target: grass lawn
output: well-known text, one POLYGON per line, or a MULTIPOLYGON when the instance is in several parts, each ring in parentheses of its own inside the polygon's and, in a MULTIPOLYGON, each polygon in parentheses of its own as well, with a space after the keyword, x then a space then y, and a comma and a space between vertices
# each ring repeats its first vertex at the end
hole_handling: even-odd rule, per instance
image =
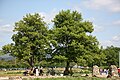
MULTIPOLYGON (((112 79, 102 78, 90 77, 67 77, 65 78, 44 78, 40 79, 42 78, 29 79, 22 79, 25 80, 112 80, 112 79)), ((116 80, 118 79, 113 79, 115 80, 116 80)))
POLYGON ((22 76, 24 71, 22 70, 13 70, 11 71, 0 71, 0 77, 9 76, 22 76))

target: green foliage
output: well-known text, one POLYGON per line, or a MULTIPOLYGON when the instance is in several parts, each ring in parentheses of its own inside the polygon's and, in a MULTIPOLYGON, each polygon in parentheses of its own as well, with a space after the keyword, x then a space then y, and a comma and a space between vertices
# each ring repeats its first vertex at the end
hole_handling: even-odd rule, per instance
POLYGON ((2 50, 5 54, 13 52, 12 51, 13 47, 13 43, 5 45, 2 47, 2 50))
POLYGON ((48 47, 47 38, 46 39, 47 33, 47 29, 46 24, 43 20, 39 14, 35 13, 34 15, 28 14, 24 17, 23 18, 23 19, 15 23, 14 33, 15 32, 17 33, 12 36, 12 41, 13 39, 14 43, 15 44, 9 45, 10 44, 3 46, 3 50, 7 52, 7 53, 11 53, 14 56, 21 60, 28 62, 30 66, 34 66, 35 63, 40 61, 44 56, 45 58, 45 48, 48 47))
POLYGON ((90 33, 94 32, 93 31, 93 26, 91 22, 87 21, 83 21, 81 14, 76 11, 72 11, 72 13, 70 10, 66 10, 66 11, 63 10, 56 15, 53 21, 54 23, 53 33, 53 37, 52 37, 54 41, 57 44, 54 46, 55 50, 53 55, 64 56, 67 60, 65 61, 70 62, 76 62, 80 61, 85 62, 85 63, 89 61, 94 62, 91 59, 94 57, 91 55, 98 53, 99 49, 98 46, 98 42, 95 36, 94 38, 90 33), (83 60, 81 60, 79 59, 83 58, 83 60))
POLYGON ((91 35, 91 34, 94 30, 92 22, 87 21, 83 20, 81 13, 77 12, 78 11, 62 10, 56 15, 52 22, 54 23, 54 24, 52 29, 48 29, 46 24, 43 20, 39 14, 35 13, 34 15, 30 14, 27 14, 27 15, 23 17, 23 19, 15 23, 15 25, 14 32, 17 33, 12 36, 13 43, 5 45, 0 52, 0 54, 11 53, 11 55, 24 62, 25 64, 27 61, 27 65, 33 66, 36 65, 36 66, 41 65, 41 66, 45 65, 49 66, 50 65, 56 66, 54 65, 61 65, 63 66, 67 61, 67 67, 71 66, 69 65, 73 65, 76 63, 81 66, 92 66, 94 65, 103 66, 109 65, 113 64, 118 65, 118 53, 120 50, 120 48, 114 47, 112 46, 105 49, 100 48, 98 47, 99 43, 96 38, 96 37, 91 35), (45 57, 48 53, 50 56, 50 58, 45 57), (72 64, 73 61, 74 64, 72 64))
POLYGON ((118 47, 117 47, 112 46, 108 47, 102 51, 104 52, 104 55, 106 55, 106 59, 104 60, 108 63, 106 64, 107 66, 114 65, 118 66, 119 60, 119 54, 120 48, 118 47))
POLYGON ((98 54, 94 55, 94 65, 102 66, 107 63, 106 62, 106 60, 105 62, 106 58, 106 55, 103 53, 98 54))
POLYGON ((55 55, 53 58, 53 60, 55 60, 59 62, 60 61, 66 61, 68 59, 64 56, 59 55, 55 55))
POLYGON ((25 63, 22 61, 15 59, 13 60, 9 60, 7 61, 3 59, 4 60, 0 60, 0 68, 25 68, 30 66, 26 63, 25 63))
POLYGON ((4 54, 3 50, 0 50, 0 56, 3 55, 4 55, 4 54))

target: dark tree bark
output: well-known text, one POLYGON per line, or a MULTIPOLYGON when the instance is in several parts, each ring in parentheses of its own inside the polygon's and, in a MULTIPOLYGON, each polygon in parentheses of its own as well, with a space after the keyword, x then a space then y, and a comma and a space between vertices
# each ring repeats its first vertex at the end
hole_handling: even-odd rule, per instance
POLYGON ((68 60, 65 68, 64 75, 69 75, 70 72, 69 69, 70 62, 68 60))

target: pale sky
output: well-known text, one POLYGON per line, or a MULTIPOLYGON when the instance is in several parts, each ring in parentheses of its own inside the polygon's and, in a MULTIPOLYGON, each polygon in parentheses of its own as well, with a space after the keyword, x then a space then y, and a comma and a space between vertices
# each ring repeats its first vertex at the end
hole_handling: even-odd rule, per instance
POLYGON ((14 34, 12 30, 14 29, 14 23, 19 21, 20 20, 28 13, 34 14, 35 13, 39 13, 46 18, 43 19, 48 23, 50 24, 49 27, 52 27, 53 23, 52 25, 51 21, 58 12, 62 10, 66 10, 68 9, 72 10, 76 10, 80 13, 81 13, 84 20, 88 20, 92 22, 93 22, 94 28, 95 29, 92 35, 96 36, 99 42, 100 42, 100 46, 104 46, 103 47, 114 45, 112 46, 120 47, 120 0, 0 0, 0 48, 1 50, 3 45, 13 42, 12 41, 11 36, 14 34))

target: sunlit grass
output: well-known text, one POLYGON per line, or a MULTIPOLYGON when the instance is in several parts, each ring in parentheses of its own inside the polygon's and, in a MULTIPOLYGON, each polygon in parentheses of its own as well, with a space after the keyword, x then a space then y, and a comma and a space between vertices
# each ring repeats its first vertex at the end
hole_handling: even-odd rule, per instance
POLYGON ((22 76, 24 71, 22 70, 13 70, 11 71, 0 71, 0 77, 7 76, 22 76))
POLYGON ((42 78, 29 79, 28 79, 27 78, 22 80, 26 80, 110 80, 112 79, 102 78, 90 77, 67 77, 65 78, 44 78, 40 79, 42 78))

